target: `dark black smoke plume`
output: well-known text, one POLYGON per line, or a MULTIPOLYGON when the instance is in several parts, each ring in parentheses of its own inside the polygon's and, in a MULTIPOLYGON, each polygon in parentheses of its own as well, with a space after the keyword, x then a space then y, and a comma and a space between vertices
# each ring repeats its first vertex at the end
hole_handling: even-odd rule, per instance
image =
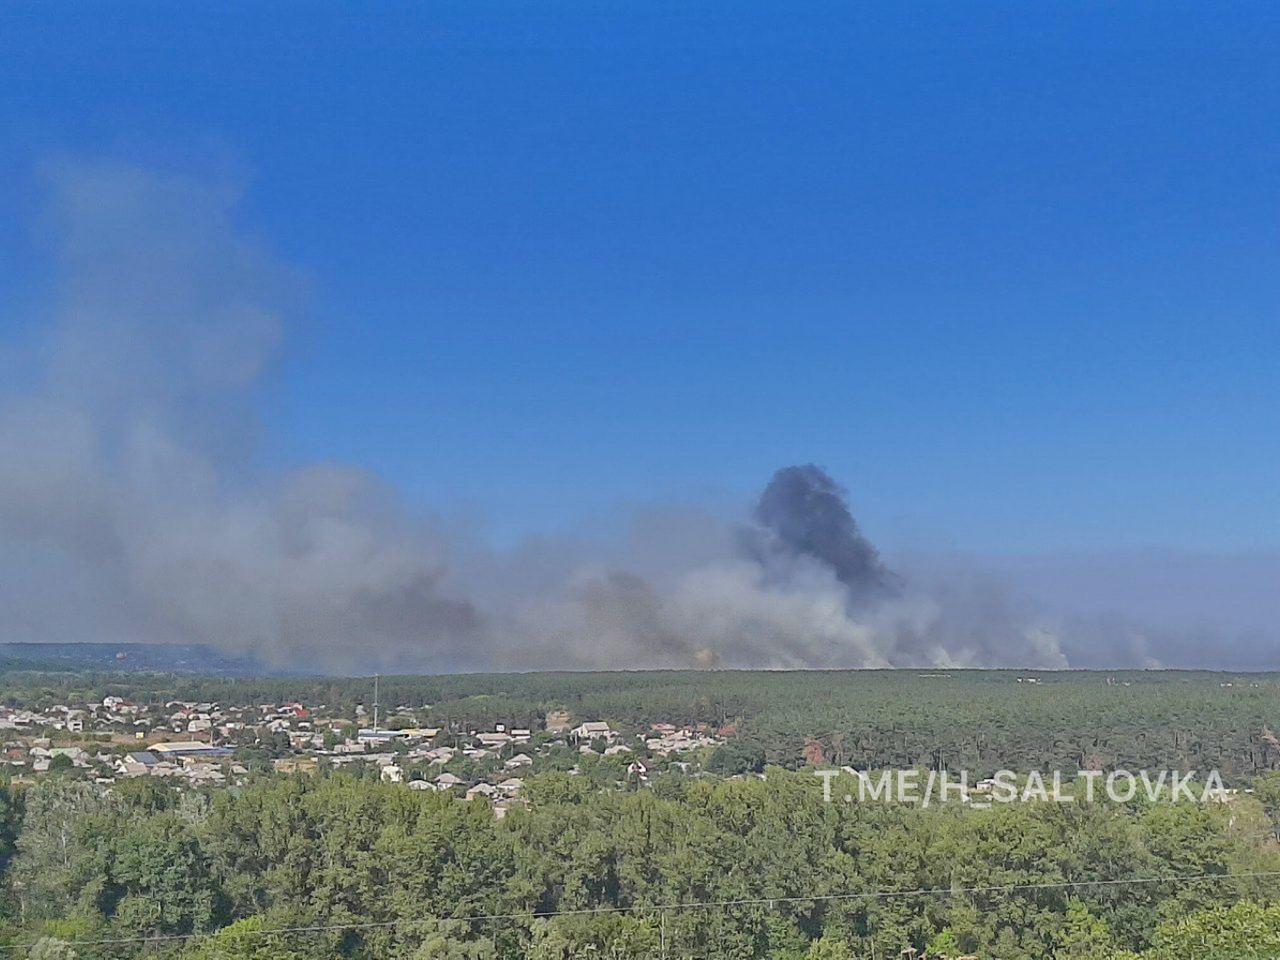
POLYGON ((859 604, 895 594, 898 588, 898 578, 884 566, 875 547, 866 539, 848 508, 843 489, 817 465, 807 464, 778 469, 754 509, 755 520, 770 534, 762 545, 756 537, 757 546, 795 556, 812 558, 828 566, 849 592, 852 601, 859 604))

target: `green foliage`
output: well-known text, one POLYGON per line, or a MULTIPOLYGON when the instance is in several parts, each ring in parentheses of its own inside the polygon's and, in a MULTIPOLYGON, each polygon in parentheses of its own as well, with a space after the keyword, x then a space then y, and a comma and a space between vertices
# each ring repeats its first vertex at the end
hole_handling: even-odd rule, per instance
POLYGON ((855 954, 853 950, 845 940, 829 936, 824 936, 812 943, 804 955, 805 960, 855 960, 855 954))
POLYGON ((45 936, 34 942, 27 954, 28 960, 78 960, 78 954, 67 942, 57 938, 45 936))
POLYGON ((294 948, 291 934, 271 934, 270 931, 284 924, 275 924, 262 917, 251 917, 231 924, 215 934, 192 945, 180 954, 180 960, 304 960, 313 955, 300 952, 294 948))
MULTIPOLYGON (((493 960, 663 956, 709 960, 864 960, 898 956, 904 948, 1001 960, 1166 960, 1280 955, 1274 881, 1124 884, 1112 880, 1280 870, 1280 779, 1265 731, 1276 722, 1275 680, 1263 677, 1222 688, 1217 677, 1176 674, 1053 675, 1037 686, 1018 685, 1009 673, 956 673, 946 679, 894 673, 595 674, 383 679, 382 701, 410 707, 417 722, 464 732, 494 721, 536 728, 547 709, 566 707, 576 718, 607 719, 634 745, 649 721, 735 725, 738 732, 681 776, 655 772, 651 790, 624 780, 628 757, 583 757, 571 746, 555 748, 524 786, 529 806, 496 820, 487 804, 326 771, 308 778, 264 777, 208 794, 179 791, 159 778, 139 778, 104 789, 82 780, 52 776, 17 794, 0 786, 0 857, 15 942, 78 952, 78 959, 493 960), (997 805, 989 810, 822 801, 821 782, 804 771, 806 743, 832 763, 868 767, 1072 769, 1088 765, 1221 770, 1257 791, 1224 804, 1154 803, 997 805), (150 936, 182 939, 101 947, 85 941, 150 936), (881 896, 911 890, 941 891, 927 896, 881 896)), ((244 702, 322 701, 351 717, 368 684, 333 680, 219 681, 113 677, 108 692, 244 702)), ((248 749, 262 767, 289 746, 278 736, 248 749)), ((26 697, 62 697, 79 678, 26 689, 26 697)), ((459 760, 449 768, 489 776, 500 764, 459 760)))
POLYGON ((1207 910, 1182 920, 1167 923, 1158 931, 1155 948, 1142 955, 1144 960, 1184 960, 1189 957, 1198 960, 1271 960, 1280 955, 1280 906, 1264 906, 1246 901, 1233 906, 1207 910))
POLYGON ((930 940, 927 952, 948 957, 959 956, 963 951, 961 939, 954 929, 946 927, 930 940))
POLYGON ((1273 834, 1280 840, 1280 774, 1270 773, 1257 778, 1254 782, 1253 786, 1255 797, 1261 804, 1265 813, 1271 822, 1273 834))
MULTIPOLYGON (((1244 797, 1228 805, 997 805, 989 810, 823 802, 816 778, 769 767, 764 780, 688 780, 668 795, 584 786, 585 777, 531 777, 531 806, 496 821, 487 805, 343 775, 264 779, 242 790, 179 799, 170 790, 129 784, 104 794, 88 784, 51 779, 28 791, 10 881, 28 934, 74 940, 135 936, 194 936, 180 960, 246 957, 479 960, 654 956, 810 960, 895 955, 905 947, 1022 960, 1091 960, 1140 950, 1143 960, 1168 960, 1191 943, 1223 943, 1226 957, 1243 940, 1265 944, 1276 919, 1274 907, 1231 908, 1251 889, 1246 882, 1121 885, 1105 881, 1216 870, 1226 873, 1280 868, 1261 803, 1244 797), (953 896, 860 898, 859 891, 956 890, 953 896), (89 934, 51 927, 78 915, 89 934), (352 928, 274 935, 273 929, 347 926, 352 928), (669 910, 679 903, 722 905, 669 910), (1064 881, 1080 886, 1035 888, 1064 881)), ((82 953, 82 960, 135 955, 138 948, 116 948, 112 954, 82 953)))
POLYGON ((412 960, 496 960, 497 954, 493 941, 487 938, 471 938, 468 924, 458 921, 440 921, 430 926, 423 941, 412 956, 412 960))
POLYGON ((1059 935, 1059 944, 1053 955, 1056 960, 1085 960, 1106 955, 1115 951, 1115 945, 1109 925, 1102 919, 1091 913, 1087 904, 1078 900, 1072 900, 1068 905, 1065 919, 1059 935))
POLYGON ((106 851, 112 838, 120 804, 89 783, 60 779, 48 779, 25 794, 23 818, 16 843, 17 853, 9 873, 10 886, 23 918, 56 919, 75 913, 79 909, 93 910, 105 886, 106 851))
POLYGON ((660 955, 661 935, 657 918, 641 918, 620 914, 599 914, 597 915, 560 917, 536 924, 528 956, 529 960, 574 960, 586 956, 597 956, 611 960, 647 960, 660 955))
POLYGON ((20 795, 16 794, 9 783, 0 782, 0 871, 4 870, 15 850, 15 843, 20 825, 22 813, 20 795))
POLYGON ((765 751, 760 746, 740 741, 734 740, 717 747, 711 755, 706 766, 708 772, 723 776, 729 776, 763 771, 765 764, 765 751))

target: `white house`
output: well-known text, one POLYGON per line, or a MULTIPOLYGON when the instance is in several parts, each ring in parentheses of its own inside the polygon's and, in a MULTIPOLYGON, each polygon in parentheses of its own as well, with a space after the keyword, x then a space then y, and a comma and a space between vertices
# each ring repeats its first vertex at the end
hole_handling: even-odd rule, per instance
POLYGON ((576 740, 591 740, 602 737, 610 741, 616 737, 616 733, 610 728, 607 722, 599 721, 587 721, 572 730, 570 735, 576 740))

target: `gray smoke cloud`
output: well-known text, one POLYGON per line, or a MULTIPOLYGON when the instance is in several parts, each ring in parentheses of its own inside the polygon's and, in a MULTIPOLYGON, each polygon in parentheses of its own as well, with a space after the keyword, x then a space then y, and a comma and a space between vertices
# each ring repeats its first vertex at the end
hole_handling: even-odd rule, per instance
POLYGON ((236 189, 114 165, 62 163, 48 169, 49 221, 60 277, 48 335, 31 350, 27 392, 7 396, 0 407, 0 556, 7 582, 37 589, 4 596, 6 639, 195 641, 262 655, 275 663, 305 664, 318 653, 330 668, 352 668, 431 645, 442 664, 470 662, 480 618, 467 602, 442 593, 443 544, 424 524, 408 520, 389 489, 359 467, 320 463, 278 473, 253 468, 262 451, 261 393, 281 355, 288 316, 298 309, 305 284, 235 226, 236 189))
MULTIPOLYGON (((1052 668, 1068 667, 1054 623, 1037 616, 1030 604, 1012 599, 993 579, 951 570, 946 577, 902 577, 889 570, 857 525, 840 486, 816 464, 781 468, 767 485, 745 525, 702 517, 698 543, 712 549, 671 549, 645 554, 630 544, 558 569, 544 547, 535 565, 549 574, 499 615, 509 636, 521 638, 510 665, 635 668, 705 666, 784 668, 1019 665, 1052 668)), ((649 514, 632 537, 639 538, 662 520, 649 514)), ((679 525, 687 531, 691 518, 683 515, 679 525)))
MULTIPOLYGON (((1165 633, 1141 629, 1133 617, 1097 615, 1027 598, 1037 591, 1011 588, 1009 571, 980 572, 979 563, 886 562, 859 527, 839 485, 815 464, 777 471, 743 523, 675 507, 640 513, 628 534, 609 540, 534 539, 505 552, 405 507, 388 484, 354 464, 275 465, 261 413, 309 284, 238 226, 236 185, 158 174, 123 165, 63 162, 48 169, 48 223, 59 278, 46 315, 32 321, 40 337, 5 354, 0 400, 0 640, 200 642, 316 671, 689 667, 803 667, 1144 665, 1157 662, 1165 633)), ((1170 648, 1194 657, 1201 631, 1170 648)))

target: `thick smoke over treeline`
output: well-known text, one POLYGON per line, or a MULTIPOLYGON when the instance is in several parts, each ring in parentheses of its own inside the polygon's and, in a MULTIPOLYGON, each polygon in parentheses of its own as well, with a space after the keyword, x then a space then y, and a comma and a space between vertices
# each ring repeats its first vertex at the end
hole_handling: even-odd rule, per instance
POLYGON ((440 593, 440 544, 422 524, 407 521, 390 491, 365 472, 345 464, 322 464, 277 474, 253 467, 266 449, 259 412, 263 388, 280 356, 287 317, 298 305, 302 283, 232 225, 234 191, 122 167, 63 165, 47 171, 53 200, 48 219, 60 273, 52 323, 7 380, 24 384, 0 405, 0 551, 6 636, 15 639, 185 639, 262 652, 277 661, 342 665, 361 644, 389 656, 430 643, 446 651, 475 629, 480 619, 468 604, 440 593))
POLYGON ((600 544, 541 541, 499 554, 406 509, 388 486, 357 466, 331 463, 272 469, 260 409, 306 285, 235 226, 236 190, 120 166, 67 164, 49 170, 50 225, 60 277, 48 320, 32 324, 41 337, 6 354, 0 416, 0 640, 136 640, 199 642, 319 670, 732 666, 736 667, 1041 666, 1087 665, 1101 651, 1139 665, 1151 658, 1149 638, 1125 622, 1074 624, 1053 620, 988 579, 962 569, 890 569, 856 523, 842 489, 816 465, 779 469, 738 523, 674 510, 640 518, 629 540, 600 544))
POLYGON ((875 547, 863 536, 836 482, 818 467, 811 464, 784 468, 777 471, 765 489, 753 512, 759 528, 748 532, 746 539, 756 557, 766 563, 771 553, 781 552, 792 557, 808 557, 829 567, 833 575, 847 589, 851 603, 862 605, 893 595, 898 580, 884 566, 875 547))

